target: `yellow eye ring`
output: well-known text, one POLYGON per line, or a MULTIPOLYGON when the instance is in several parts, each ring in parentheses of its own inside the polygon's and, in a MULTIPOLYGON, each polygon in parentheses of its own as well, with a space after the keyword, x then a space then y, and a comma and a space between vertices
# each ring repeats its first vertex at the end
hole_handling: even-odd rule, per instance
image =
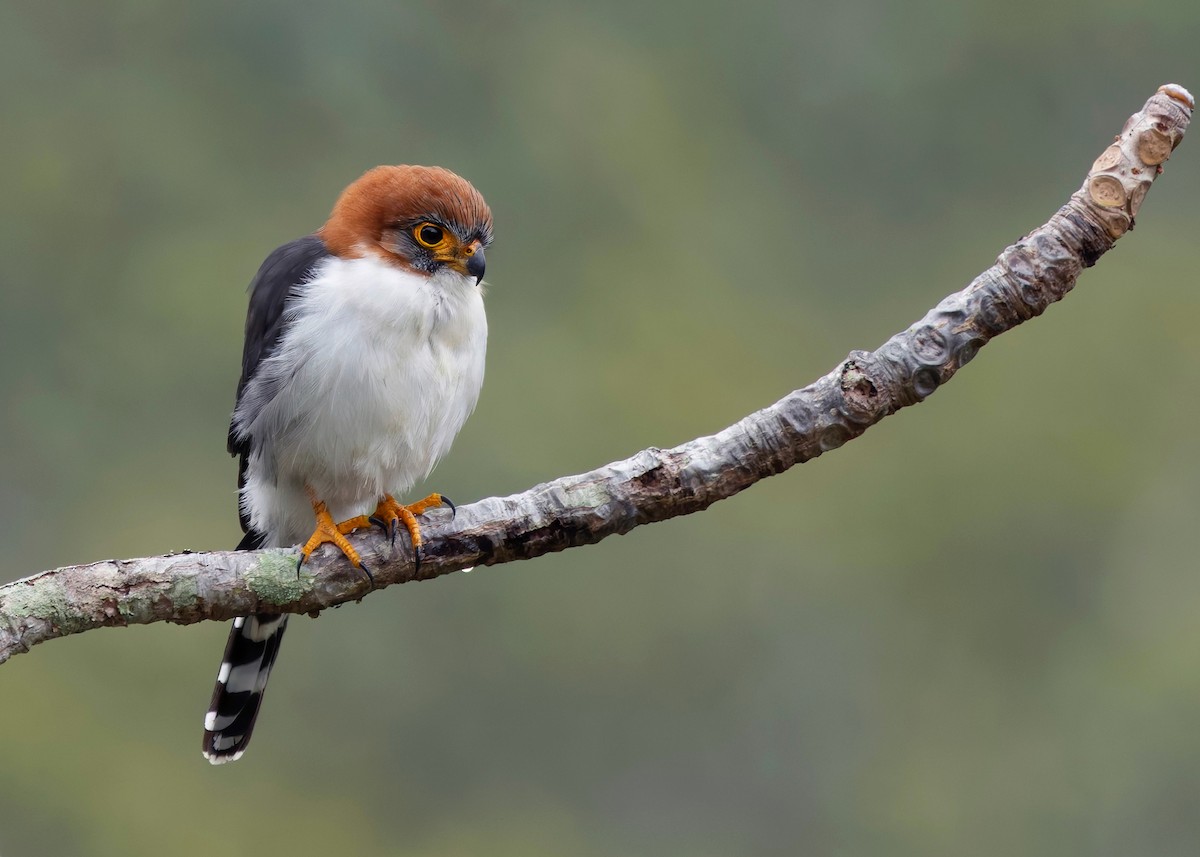
POLYGON ((445 242, 446 238, 444 229, 436 224, 429 222, 423 222, 412 229, 414 237, 419 244, 424 247, 433 249, 441 245, 445 242))

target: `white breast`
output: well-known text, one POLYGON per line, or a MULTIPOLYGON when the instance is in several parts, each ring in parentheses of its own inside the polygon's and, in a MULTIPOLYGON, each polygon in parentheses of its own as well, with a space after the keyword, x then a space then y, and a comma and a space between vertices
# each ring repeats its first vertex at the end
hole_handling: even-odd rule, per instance
POLYGON ((403 271, 372 257, 349 260, 331 258, 320 265, 302 295, 289 310, 289 323, 276 351, 256 371, 242 402, 257 400, 261 406, 249 423, 238 423, 258 451, 251 455, 242 501, 254 529, 267 534, 267 544, 284 545, 304 540, 311 532, 314 520, 304 487, 309 484, 336 520, 370 512, 383 493, 401 495, 426 475, 446 452, 476 404, 483 379, 487 329, 481 291, 472 279, 446 270, 430 277, 403 271))

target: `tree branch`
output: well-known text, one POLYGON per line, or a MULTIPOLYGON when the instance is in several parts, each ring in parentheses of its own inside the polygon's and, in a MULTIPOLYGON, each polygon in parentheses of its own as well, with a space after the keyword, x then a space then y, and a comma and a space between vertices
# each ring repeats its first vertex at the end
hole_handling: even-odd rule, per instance
MULTIPOLYGON (((355 546, 371 561, 376 588, 439 576, 476 565, 494 565, 596 542, 640 525, 700 511, 760 480, 839 447, 897 410, 922 401, 948 380, 992 338, 1039 314, 1070 291, 1082 269, 1090 266, 1128 230, 1161 166, 1184 136, 1195 104, 1181 87, 1166 84, 1126 123, 1120 135, 1095 161, 1082 186, 1048 222, 1003 251, 995 264, 961 291, 947 297, 925 317, 872 352, 854 351, 829 374, 721 431, 668 450, 652 448, 585 474, 564 477, 506 498, 489 498, 459 509, 456 517, 429 515, 423 559, 418 574, 406 544, 392 549, 377 531, 354 535, 355 546)), ((184 624, 267 611, 312 613, 369 594, 368 580, 332 550, 319 551, 297 576, 295 549, 195 553, 67 566, 0 586, 0 663, 46 640, 100 627, 168 621, 184 624)))

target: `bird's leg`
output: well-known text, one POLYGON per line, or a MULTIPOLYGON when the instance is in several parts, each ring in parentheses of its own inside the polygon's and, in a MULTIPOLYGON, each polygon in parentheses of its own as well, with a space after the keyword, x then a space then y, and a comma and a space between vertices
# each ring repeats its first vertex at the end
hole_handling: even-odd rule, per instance
POLYGON ((362 561, 358 553, 344 536, 356 527, 346 525, 351 521, 338 524, 333 521, 325 503, 318 499, 314 491, 305 485, 316 519, 316 524, 313 534, 301 549, 300 556, 297 566, 297 571, 315 550, 323 544, 334 544, 352 564, 364 572, 373 586, 374 582, 372 574, 362 561))
POLYGON ((419 570, 423 539, 417 516, 432 508, 437 508, 444 505, 455 511, 455 506, 450 499, 434 492, 416 503, 405 505, 398 502, 389 494, 385 494, 372 514, 350 519, 338 525, 338 529, 344 533, 373 524, 379 526, 386 532, 394 548, 396 535, 400 524, 404 525, 410 536, 414 550, 414 570, 419 570))

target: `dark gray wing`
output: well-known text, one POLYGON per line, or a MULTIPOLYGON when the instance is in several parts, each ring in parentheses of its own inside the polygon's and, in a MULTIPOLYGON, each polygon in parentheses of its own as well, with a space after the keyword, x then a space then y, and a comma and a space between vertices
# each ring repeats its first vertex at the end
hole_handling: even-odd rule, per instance
MULTIPOLYGON (((307 281, 310 273, 319 262, 331 255, 319 235, 310 235, 281 246, 271 253, 263 263, 249 286, 250 295, 245 330, 242 370, 237 389, 237 403, 240 403, 248 382, 254 375, 262 361, 271 355, 279 343, 285 327, 284 309, 288 301, 307 281)), ((249 439, 238 438, 232 420, 227 442, 228 453, 239 457, 239 492, 244 486, 247 460, 251 450, 249 439)), ((247 517, 240 515, 243 531, 249 533, 247 517)))

